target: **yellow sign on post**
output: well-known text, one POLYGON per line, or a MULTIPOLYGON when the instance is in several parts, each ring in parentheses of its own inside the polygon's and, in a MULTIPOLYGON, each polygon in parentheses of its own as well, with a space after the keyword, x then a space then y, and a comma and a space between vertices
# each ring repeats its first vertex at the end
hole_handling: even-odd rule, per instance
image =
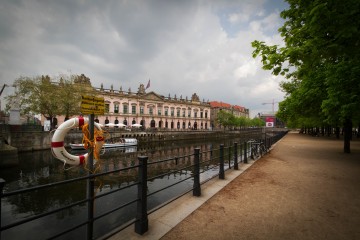
POLYGON ((104 98, 98 97, 89 96, 85 95, 82 95, 81 108, 82 115, 83 114, 87 114, 104 115, 105 109, 105 103, 104 98))

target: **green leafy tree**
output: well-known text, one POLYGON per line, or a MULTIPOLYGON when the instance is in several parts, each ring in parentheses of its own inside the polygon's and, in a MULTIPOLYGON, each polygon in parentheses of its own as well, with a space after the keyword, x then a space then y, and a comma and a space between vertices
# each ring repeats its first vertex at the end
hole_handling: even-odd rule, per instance
POLYGON ((89 78, 82 74, 82 75, 61 76, 58 86, 59 88, 59 94, 61 95, 60 104, 62 115, 65 115, 65 119, 67 119, 71 116, 80 114, 81 109, 80 111, 81 95, 89 95, 96 96, 96 91, 92 88, 91 83, 89 78))
POLYGON ((256 117, 252 119, 251 120, 251 124, 250 122, 251 126, 253 126, 260 127, 265 126, 265 122, 261 119, 256 117))
POLYGON ((360 99, 359 95, 360 89, 359 79, 360 73, 360 63, 359 44, 360 34, 359 30, 360 22, 360 1, 356 0, 341 1, 325 0, 307 0, 303 1, 297 0, 288 0, 289 9, 283 11, 280 16, 285 19, 284 25, 279 30, 284 39, 285 47, 273 46, 267 46, 264 42, 256 41, 251 43, 255 49, 253 53, 254 57, 260 56, 264 69, 271 70, 274 75, 283 75, 289 80, 280 85, 286 94, 286 98, 280 105, 278 117, 285 121, 295 125, 302 123, 322 125, 327 124, 343 124, 345 130, 344 145, 344 152, 350 152, 351 127, 353 122, 359 123, 360 115, 360 99))
POLYGON ((8 103, 6 108, 9 109, 14 106, 19 107, 21 114, 41 114, 45 117, 51 121, 57 115, 61 114, 61 111, 59 107, 60 103, 60 96, 58 91, 57 86, 52 83, 49 76, 39 76, 34 78, 26 77, 21 77, 15 80, 14 85, 16 86, 16 90, 14 94, 7 97, 7 101, 8 103))
POLYGON ((7 110, 14 106, 15 103, 19 108, 22 114, 40 114, 50 120, 52 128, 54 126, 53 119, 57 116, 64 115, 68 118, 73 115, 79 114, 80 112, 81 94, 94 94, 94 90, 91 86, 90 82, 85 81, 81 81, 83 75, 79 76, 73 75, 75 76, 62 76, 59 80, 50 78, 49 76, 38 76, 33 78, 27 77, 20 77, 14 81, 14 85, 16 86, 16 90, 14 94, 7 97, 7 110))
POLYGON ((225 128, 231 126, 232 123, 231 122, 233 118, 233 114, 230 113, 226 111, 222 110, 220 110, 217 115, 217 120, 216 118, 217 123, 225 128))

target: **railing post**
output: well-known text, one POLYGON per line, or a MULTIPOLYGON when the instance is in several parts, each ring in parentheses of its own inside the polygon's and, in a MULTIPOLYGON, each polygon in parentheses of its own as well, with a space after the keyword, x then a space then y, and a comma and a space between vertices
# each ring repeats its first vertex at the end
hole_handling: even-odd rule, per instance
POLYGON ((231 146, 229 146, 228 149, 229 150, 228 153, 228 159, 229 169, 231 169, 231 146))
POLYGON ((219 179, 225 179, 224 166, 224 145, 222 144, 220 144, 220 156, 219 171, 219 179))
MULTIPOLYGON (((93 240, 93 234, 94 214, 94 194, 95 196, 94 190, 95 180, 93 176, 93 168, 94 170, 93 163, 93 152, 91 149, 88 154, 88 159, 87 163, 88 167, 87 190, 88 209, 88 214, 87 235, 87 239, 91 240, 92 238, 93 240)), ((89 117, 89 123, 90 141, 94 141, 94 114, 90 114, 89 117)))
POLYGON ((263 138, 265 138, 264 142, 266 150, 268 147, 268 139, 266 135, 266 131, 265 133, 265 137, 263 138))
MULTIPOLYGON (((2 200, 3 190, 5 184, 5 180, 1 178, 0 179, 0 227, 2 226, 1 223, 1 217, 2 213, 1 204, 2 200)), ((0 240, 1 240, 2 231, 0 229, 0 240)))
POLYGON ((247 156, 247 142, 244 142, 244 163, 248 163, 247 156))
POLYGON ((238 170, 238 161, 237 146, 237 142, 235 142, 234 145, 234 170, 238 170))
POLYGON ((200 177, 200 160, 199 156, 200 148, 195 148, 194 151, 194 177, 193 192, 193 196, 201 196, 201 192, 200 177))
POLYGON ((254 159, 253 145, 253 142, 251 142, 249 143, 250 151, 250 155, 251 159, 254 159))
POLYGON ((242 151, 243 153, 243 148, 241 144, 240 145, 240 149, 239 147, 240 151, 240 162, 243 162, 243 155, 242 151))
POLYGON ((138 158, 139 162, 138 181, 138 194, 137 209, 135 227, 135 232, 141 235, 148 231, 148 227, 147 206, 147 163, 148 157, 146 156, 139 156, 138 158))

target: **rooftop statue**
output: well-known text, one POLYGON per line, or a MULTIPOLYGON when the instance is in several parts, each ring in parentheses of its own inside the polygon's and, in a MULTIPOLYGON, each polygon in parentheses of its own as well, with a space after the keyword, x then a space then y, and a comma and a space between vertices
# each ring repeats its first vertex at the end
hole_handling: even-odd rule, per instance
POLYGON ((140 95, 145 94, 145 89, 144 84, 140 84, 139 89, 138 87, 138 92, 136 92, 140 95))

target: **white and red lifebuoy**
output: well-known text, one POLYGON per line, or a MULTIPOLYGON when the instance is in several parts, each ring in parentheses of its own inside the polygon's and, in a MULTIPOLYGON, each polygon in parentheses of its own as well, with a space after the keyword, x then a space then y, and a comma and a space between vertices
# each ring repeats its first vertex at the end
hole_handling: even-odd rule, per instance
MULTIPOLYGON (((64 146, 64 140, 65 136, 68 132, 70 129, 75 128, 81 127, 85 124, 89 122, 88 118, 81 117, 77 117, 68 120, 61 124, 57 129, 54 134, 52 138, 51 146, 52 154, 58 159, 69 165, 81 165, 87 162, 88 157, 88 153, 79 156, 73 155, 68 152, 67 151, 64 146)), ((101 129, 100 125, 95 122, 94 123, 95 127, 99 130, 101 130, 101 129)))

